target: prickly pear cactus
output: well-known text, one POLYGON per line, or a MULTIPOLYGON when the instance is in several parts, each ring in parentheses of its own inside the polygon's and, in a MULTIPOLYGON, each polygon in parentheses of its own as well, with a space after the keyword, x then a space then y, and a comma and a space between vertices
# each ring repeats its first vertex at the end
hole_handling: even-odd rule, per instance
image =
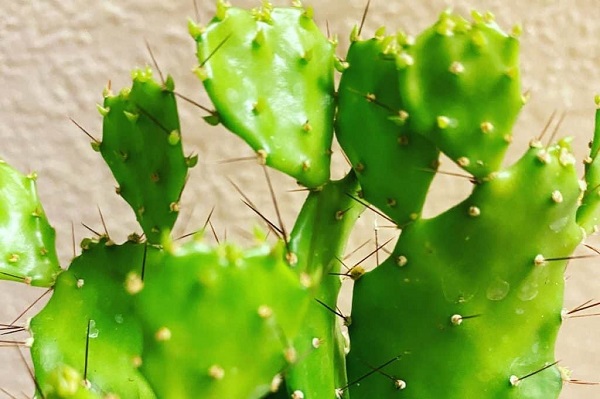
POLYGON ((371 39, 360 39, 361 28, 354 29, 346 59, 334 59, 335 40, 326 38, 312 19, 312 11, 295 1, 293 7, 279 8, 267 3, 246 11, 218 0, 216 15, 205 28, 191 22, 188 27, 197 47, 199 64, 195 69, 216 109, 206 121, 220 123, 245 140, 257 154, 259 163, 287 173, 305 187, 308 194, 289 235, 281 222, 267 222, 276 239, 262 238, 246 250, 230 242, 209 244, 202 228, 188 241, 171 238, 188 172, 198 159, 184 156, 173 79, 157 82, 148 68, 134 71, 132 86, 114 95, 108 87, 98 109, 103 117, 103 138, 91 144, 108 164, 118 184, 117 192, 130 204, 144 232, 119 245, 106 235, 82 240, 81 252, 64 272, 58 265, 53 233, 35 192, 34 175, 23 176, 0 160, 0 274, 1 278, 54 288, 50 301, 25 327, 35 369, 36 398, 69 399, 160 398, 305 399, 463 399, 557 399, 565 377, 554 356, 555 341, 563 319, 564 272, 570 255, 586 235, 597 231, 600 214, 600 110, 589 156, 585 160, 585 180, 578 180, 569 138, 547 143, 534 140, 519 161, 502 169, 501 164, 512 135, 512 126, 523 104, 518 70, 518 29, 506 35, 488 14, 473 13, 471 22, 448 11, 415 39, 403 33, 389 34, 380 28, 371 39), (349 268, 342 262, 345 246, 358 218, 368 206, 400 229, 399 239, 387 259, 368 272, 361 263, 349 268), (422 218, 422 210, 442 153, 465 170, 474 186, 470 197, 434 218, 422 218), (330 167, 334 132, 351 166, 343 179, 332 181, 330 167), (337 308, 339 291, 345 280, 354 280, 352 314, 344 316, 337 308), (342 73, 336 93, 333 66, 342 73))

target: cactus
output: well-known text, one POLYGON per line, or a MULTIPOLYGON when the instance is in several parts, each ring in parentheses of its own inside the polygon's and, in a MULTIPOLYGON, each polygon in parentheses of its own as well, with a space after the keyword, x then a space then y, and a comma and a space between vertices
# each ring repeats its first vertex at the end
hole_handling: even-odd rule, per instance
POLYGON ((281 222, 266 221, 272 235, 257 231, 254 245, 244 249, 232 242, 208 244, 203 227, 185 241, 172 236, 188 174, 198 158, 184 155, 173 78, 156 81, 150 69, 134 70, 132 86, 114 95, 108 87, 98 108, 103 118, 103 136, 91 146, 101 153, 118 183, 117 192, 131 205, 144 234, 132 234, 126 243, 115 243, 107 233, 82 240, 80 253, 64 271, 58 264, 52 230, 35 193, 35 175, 24 176, 0 161, 1 278, 54 288, 50 302, 26 325, 35 372, 36 398, 276 398, 311 399, 415 398, 556 399, 569 375, 555 359, 554 346, 563 318, 564 274, 568 259, 587 234, 595 233, 600 219, 599 173, 600 110, 583 180, 578 180, 569 137, 545 144, 535 139, 518 162, 502 168, 503 157, 512 138, 512 126, 523 104, 518 70, 518 30, 506 35, 489 14, 473 13, 471 22, 449 11, 414 39, 402 32, 388 35, 383 28, 364 41, 355 27, 345 60, 334 58, 336 41, 323 35, 312 18, 313 11, 294 1, 294 7, 280 8, 267 3, 247 11, 218 0, 215 16, 205 28, 190 21, 188 28, 197 47, 197 73, 216 109, 205 121, 222 124, 249 144, 261 164, 286 173, 307 189, 307 197, 289 234, 281 222), (402 231, 390 256, 369 272, 360 263, 343 270, 346 243, 364 209, 373 209, 402 231), (474 186, 470 197, 434 218, 424 218, 421 214, 442 153, 468 173, 474 186), (343 179, 332 181, 330 167, 334 132, 351 166, 343 179), (354 280, 352 314, 344 315, 336 308, 341 285, 345 280, 354 280), (336 92, 334 66, 342 73, 336 92))

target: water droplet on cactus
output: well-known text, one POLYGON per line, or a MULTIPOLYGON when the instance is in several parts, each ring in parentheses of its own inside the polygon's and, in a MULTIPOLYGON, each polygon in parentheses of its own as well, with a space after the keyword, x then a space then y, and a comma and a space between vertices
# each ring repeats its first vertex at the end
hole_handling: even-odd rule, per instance
POLYGON ((537 297, 539 291, 538 290, 538 284, 535 282, 526 282, 519 288, 518 295, 519 299, 523 301, 530 301, 537 297))
POLYGON ((121 324, 123 323, 124 319, 123 315, 121 314, 116 314, 114 317, 116 323, 121 324))
POLYGON ((473 299, 473 298, 477 292, 478 287, 463 280, 452 271, 442 277, 442 287, 445 299, 450 302, 455 303, 466 303, 473 299))
POLYGON ((510 285, 507 281, 497 278, 488 286, 487 292, 486 290, 486 295, 489 300, 496 301, 500 301, 506 297, 510 289, 510 285))
POLYGON ((565 216, 565 217, 559 219, 550 224, 549 227, 552 231, 556 232, 560 232, 561 231, 566 227, 569 222, 569 216, 565 216))
POLYGON ((90 320, 89 323, 89 330, 88 337, 93 339, 98 337, 99 333, 99 330, 97 329, 95 320, 90 320))

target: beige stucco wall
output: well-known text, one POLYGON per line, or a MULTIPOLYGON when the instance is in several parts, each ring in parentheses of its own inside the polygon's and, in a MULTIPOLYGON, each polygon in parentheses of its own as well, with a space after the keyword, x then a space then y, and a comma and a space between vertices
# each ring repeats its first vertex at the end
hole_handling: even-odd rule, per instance
MULTIPOLYGON (((71 256, 71 222, 78 241, 87 234, 80 221, 101 230, 96 205, 103 209, 111 235, 118 241, 136 227, 133 215, 113 190, 114 182, 99 156, 90 150, 87 138, 68 121, 70 115, 98 137, 101 119, 94 108, 108 79, 115 89, 127 84, 130 69, 150 62, 143 40, 150 43, 163 70, 172 74, 181 93, 206 103, 201 86, 189 71, 195 65, 192 41, 187 37, 186 17, 194 15, 192 0, 170 1, 138 0, 0 0, 0 155, 22 170, 36 170, 39 174, 39 190, 50 218, 57 229, 59 250, 65 264, 71 256)), ((432 0, 426 1, 374 0, 366 24, 366 33, 385 23, 390 29, 402 28, 414 34, 432 22, 438 12, 451 5, 462 11, 475 7, 493 11, 502 25, 523 24, 522 59, 524 88, 531 90, 532 96, 517 126, 511 159, 521 152, 529 139, 538 134, 553 110, 567 112, 560 133, 575 136, 576 151, 583 158, 587 141, 592 131, 594 109, 593 96, 600 88, 600 9, 598 0, 495 0, 469 1, 432 0)), ((178 232, 188 231, 201 224, 212 206, 217 205, 213 221, 220 236, 241 237, 240 229, 250 228, 257 219, 241 202, 224 177, 234 179, 258 205, 272 215, 268 194, 259 168, 252 163, 218 164, 220 160, 252 154, 236 137, 202 123, 199 109, 181 103, 183 130, 188 150, 200 154, 200 163, 194 171, 183 202, 182 219, 188 219, 177 227, 178 232)), ((561 336, 558 359, 575 370, 577 379, 600 381, 600 346, 597 339, 600 322, 600 317, 567 321, 561 336)), ((331 30, 342 38, 339 52, 342 56, 348 33, 361 16, 364 0, 312 1, 317 19, 324 28, 327 19, 331 30)), ((600 260, 576 261, 570 266, 566 308, 598 296, 600 289, 600 260)), ((32 383, 14 348, 0 348, 0 387, 16 395, 32 392, 32 383)), ((0 283, 0 322, 10 321, 42 291, 9 283, 0 283)), ((454 178, 436 180, 435 198, 427 204, 429 215, 444 209, 462 198, 467 183, 454 178)), ((278 196, 285 209, 287 225, 291 224, 304 194, 286 192, 295 187, 290 179, 277 177, 278 196)), ((566 386, 562 399, 600 398, 600 387, 566 386)), ((372 217, 361 219, 362 233, 352 238, 351 248, 372 235, 372 217)), ((213 8, 213 1, 198 0, 202 20, 207 21, 213 8)), ((255 5, 257 1, 239 1, 235 5, 255 5)), ((598 245, 598 239, 590 238, 589 243, 598 245)), ((341 176, 342 166, 334 174, 341 176)))

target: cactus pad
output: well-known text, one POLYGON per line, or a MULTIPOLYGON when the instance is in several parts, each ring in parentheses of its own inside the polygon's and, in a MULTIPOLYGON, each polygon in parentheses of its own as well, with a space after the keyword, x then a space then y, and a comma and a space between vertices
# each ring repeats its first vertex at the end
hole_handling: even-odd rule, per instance
POLYGON ((49 286, 53 285, 58 274, 62 271, 58 262, 55 246, 55 230, 50 226, 38 197, 35 183, 36 175, 32 174, 24 176, 10 166, 4 161, 0 159, 0 279, 13 280, 39 286, 49 286))
POLYGON ((121 245, 107 245, 108 239, 104 238, 99 242, 84 240, 85 251, 74 260, 69 269, 59 276, 51 299, 44 309, 30 321, 30 327, 33 338, 32 354, 38 386, 42 389, 43 397, 70 398, 104 397, 111 393, 123 398, 155 399, 155 395, 137 367, 142 348, 142 328, 134 313, 132 296, 128 292, 142 272, 144 258, 147 263, 155 262, 161 253, 149 246, 145 255, 145 244, 128 243, 121 245), (83 381, 87 356, 87 381, 83 381), (84 390, 77 388, 85 385, 89 388, 84 390))
POLYGON ((518 60, 519 46, 518 38, 503 33, 495 23, 491 14, 481 15, 473 12, 474 19, 472 23, 446 11, 434 26, 426 30, 417 37, 415 44, 398 57, 400 93, 406 104, 406 109, 413 129, 433 141, 440 149, 460 166, 477 177, 482 178, 500 167, 505 151, 510 143, 512 126, 523 103, 520 85, 518 60))
POLYGON ((269 392, 274 379, 302 356, 292 344, 300 327, 308 302, 308 292, 285 261, 285 252, 282 244, 270 249, 267 245, 243 251, 227 244, 213 250, 198 242, 192 242, 167 254, 161 266, 147 271, 144 288, 138 295, 138 310, 144 326, 144 351, 141 369, 151 383, 159 398, 260 398, 269 392))
POLYGON ((341 284, 339 277, 341 266, 340 258, 343 254, 348 237, 356 221, 365 207, 352 199, 359 188, 355 173, 351 172, 343 179, 329 183, 320 190, 311 192, 306 200, 291 234, 290 247, 293 253, 299 254, 295 270, 310 279, 314 298, 309 306, 306 319, 295 341, 295 346, 303 355, 300 361, 286 372, 285 377, 289 392, 301 392, 308 398, 325 398, 332 397, 336 388, 346 384, 345 365, 345 340, 341 334, 339 318, 328 308, 335 309, 341 284), (320 370, 318 374, 313 371, 320 370))
POLYGON ((293 177, 305 186, 316 187, 326 183, 329 177, 330 149, 333 136, 334 95, 333 72, 333 45, 322 34, 312 19, 309 11, 301 8, 274 8, 265 2, 262 7, 249 11, 225 6, 223 2, 219 2, 217 15, 205 29, 196 28, 194 36, 197 42, 200 66, 197 70, 224 126, 245 140, 258 154, 260 161, 293 177))
POLYGON ((377 207, 391 218, 400 226, 415 219, 420 215, 428 188, 435 175, 438 161, 438 150, 429 140, 411 131, 412 119, 408 118, 398 91, 398 74, 395 61, 398 54, 405 50, 393 35, 389 37, 379 37, 366 41, 353 41, 346 60, 349 66, 343 73, 338 92, 337 138, 352 164, 360 182, 364 198, 377 207))
POLYGON ((179 200, 187 177, 188 163, 182 152, 181 136, 177 108, 173 92, 173 82, 169 77, 163 86, 152 79, 151 70, 138 70, 133 73, 133 86, 129 89, 125 89, 115 96, 109 94, 105 98, 103 107, 99 107, 101 113, 104 117, 102 142, 99 146, 100 152, 112 171, 119 185, 117 191, 132 207, 146 236, 151 243, 159 243, 162 232, 170 231, 176 220, 179 210, 179 200))
POLYGON ((552 399, 558 396, 562 383, 557 367, 553 366, 526 378, 520 379, 554 362, 554 344, 561 321, 565 264, 568 257, 582 238, 582 233, 574 218, 581 192, 568 142, 562 141, 549 148, 531 148, 521 160, 509 169, 499 172, 492 180, 479 184, 467 200, 433 219, 418 221, 404 229, 391 258, 356 282, 351 326, 352 350, 349 357, 349 380, 354 380, 393 359, 397 360, 352 387, 351 395, 358 397, 396 398, 401 387, 403 398, 454 398, 480 397, 484 391, 486 398, 552 399), (498 228, 511 223, 516 228, 498 228))

